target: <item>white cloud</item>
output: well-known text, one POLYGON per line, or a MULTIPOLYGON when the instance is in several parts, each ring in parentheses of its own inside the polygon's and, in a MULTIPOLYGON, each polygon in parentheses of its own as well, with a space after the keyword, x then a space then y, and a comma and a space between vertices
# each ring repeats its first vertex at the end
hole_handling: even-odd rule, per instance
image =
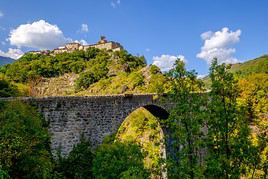
POLYGON ((114 8, 115 8, 120 5, 121 1, 122 0, 115 0, 111 1, 110 5, 114 8))
POLYGON ((233 56, 236 51, 236 49, 231 47, 235 44, 239 42, 241 33, 241 30, 239 29, 234 32, 225 27, 221 29, 221 31, 214 32, 210 31, 202 33, 201 36, 202 40, 204 40, 204 44, 201 48, 201 52, 196 55, 197 57, 198 58, 206 60, 209 65, 212 62, 213 58, 217 58, 219 63, 234 63, 238 62, 238 59, 237 59, 233 56))
POLYGON ((168 71, 174 67, 174 64, 177 59, 179 59, 185 62, 186 62, 186 60, 184 56, 182 55, 175 56, 171 55, 166 55, 164 54, 160 56, 154 56, 153 59, 153 64, 157 66, 162 70, 160 71, 168 71))
POLYGON ((201 38, 204 40, 209 39, 211 36, 212 38, 213 32, 212 31, 209 31, 205 32, 201 34, 201 38))
POLYGON ((4 16, 4 14, 1 10, 0 13, 0 18, 4 16))
POLYGON ((86 40, 82 39, 80 40, 76 40, 73 42, 79 43, 83 45, 88 45, 88 42, 86 40))
POLYGON ((8 57, 13 59, 17 59, 21 57, 24 53, 19 49, 15 49, 9 48, 7 52, 4 52, 0 50, 0 56, 8 57))
POLYGON ((88 42, 86 40, 82 39, 81 38, 80 43, 83 45, 88 45, 88 42))
POLYGON ((51 49, 59 46, 62 45, 67 42, 71 40, 70 39, 65 37, 63 33, 59 28, 57 25, 53 25, 49 23, 44 20, 40 20, 32 23, 23 24, 19 26, 15 29, 11 31, 9 35, 9 39, 8 39, 11 45, 14 45, 18 47, 30 47, 40 49, 51 49))
POLYGON ((146 48, 145 50, 146 52, 150 52, 152 50, 150 48, 146 48))
POLYGON ((84 33, 82 32, 87 33, 89 30, 88 25, 86 24, 81 24, 81 27, 80 32, 81 32, 84 33))
POLYGON ((196 78, 201 79, 205 77, 209 75, 207 74, 201 74, 196 76, 198 77, 196 78))

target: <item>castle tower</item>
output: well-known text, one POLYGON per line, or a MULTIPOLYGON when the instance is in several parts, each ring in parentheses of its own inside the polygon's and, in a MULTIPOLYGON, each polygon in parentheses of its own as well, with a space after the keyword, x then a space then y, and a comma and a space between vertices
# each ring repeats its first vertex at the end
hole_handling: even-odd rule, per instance
POLYGON ((108 42, 109 41, 107 41, 105 36, 101 36, 99 41, 98 44, 104 44, 108 42))

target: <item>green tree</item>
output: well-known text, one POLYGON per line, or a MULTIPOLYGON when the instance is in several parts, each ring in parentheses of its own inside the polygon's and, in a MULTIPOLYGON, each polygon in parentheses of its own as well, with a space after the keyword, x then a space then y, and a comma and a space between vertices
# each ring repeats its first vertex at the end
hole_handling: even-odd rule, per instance
POLYGON ((0 167, 0 179, 9 179, 10 178, 7 173, 6 171, 5 173, 5 171, 1 169, 1 165, 0 167))
POLYGON ((168 174, 170 178, 203 178, 202 169, 203 155, 200 153, 202 148, 202 140, 204 137, 202 130, 204 123, 205 109, 204 105, 205 105, 204 101, 205 95, 199 92, 202 90, 202 82, 198 80, 195 71, 186 71, 184 62, 179 59, 175 62, 175 67, 169 73, 172 82, 170 96, 176 106, 171 110, 170 116, 167 121, 167 127, 172 131, 169 137, 173 140, 172 149, 173 155, 169 164, 168 162, 168 174))
POLYGON ((59 154, 58 159, 56 162, 55 172, 55 176, 60 176, 63 178, 74 179, 85 179, 92 178, 92 166, 93 154, 92 152, 90 143, 88 142, 82 137, 81 142, 75 146, 68 156, 64 158, 60 155, 59 154))
POLYGON ((148 172, 144 172, 144 169, 143 168, 135 167, 130 167, 129 169, 121 173, 120 176, 121 179, 144 179, 149 178, 149 176, 148 172))
POLYGON ((144 169, 143 162, 143 155, 139 148, 136 144, 116 142, 112 144, 104 144, 97 148, 94 160, 93 161, 93 166, 92 170, 95 178, 105 178, 109 179, 118 178, 125 178, 130 176, 133 178, 137 178, 140 176, 144 176, 144 178, 148 178, 149 175, 146 169, 144 169))
POLYGON ((237 100, 239 93, 237 83, 232 73, 228 72, 230 66, 224 64, 220 65, 217 64, 217 60, 214 60, 210 69, 210 76, 212 83, 211 90, 209 93, 209 101, 208 110, 209 114, 208 123, 208 134, 207 138, 208 144, 208 155, 206 173, 209 178, 239 178, 243 174, 248 162, 250 159, 254 151, 250 140, 249 139, 250 132, 248 120, 243 107, 238 105, 237 100))
POLYGON ((128 53, 127 51, 123 50, 122 51, 118 51, 114 52, 114 58, 119 59, 118 62, 122 65, 124 65, 126 73, 127 72, 131 72, 136 69, 140 67, 144 67, 146 63, 145 60, 144 56, 139 56, 141 57, 134 56, 128 53))
POLYGON ((1 103, 0 108, 0 167, 5 171, 13 178, 47 178, 51 175, 52 167, 51 156, 49 150, 49 137, 47 129, 45 127, 45 123, 41 119, 39 114, 30 106, 20 102, 7 102, 5 103, 1 103))
POLYGON ((166 92, 166 93, 170 91, 171 85, 171 80, 168 79, 168 75, 165 75, 161 73, 160 68, 154 65, 151 65, 149 68, 150 75, 149 82, 147 90, 147 92, 156 93, 161 94, 166 92))

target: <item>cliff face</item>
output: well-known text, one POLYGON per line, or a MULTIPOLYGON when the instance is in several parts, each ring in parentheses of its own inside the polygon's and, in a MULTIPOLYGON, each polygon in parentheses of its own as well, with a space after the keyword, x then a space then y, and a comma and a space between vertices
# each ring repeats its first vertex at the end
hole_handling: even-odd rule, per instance
POLYGON ((34 96, 40 97, 43 96, 64 96, 73 94, 75 90, 74 85, 76 78, 77 80, 78 75, 73 73, 68 73, 70 74, 64 74, 63 76, 50 78, 42 78, 34 84, 32 84, 31 91, 31 95, 34 96))

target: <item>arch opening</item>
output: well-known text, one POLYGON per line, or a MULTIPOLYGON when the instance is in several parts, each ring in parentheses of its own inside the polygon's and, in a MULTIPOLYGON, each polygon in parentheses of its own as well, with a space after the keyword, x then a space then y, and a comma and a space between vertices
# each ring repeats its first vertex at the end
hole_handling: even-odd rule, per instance
POLYGON ((166 174, 163 166, 163 159, 166 159, 166 152, 167 146, 166 148, 165 138, 167 130, 160 124, 162 124, 161 120, 165 120, 169 117, 169 113, 161 107, 154 105, 144 105, 146 106, 140 107, 129 113, 122 123, 118 130, 116 135, 116 139, 122 142, 133 142, 139 145, 142 151, 146 153, 144 161, 145 168, 149 169, 152 173, 152 178, 165 178, 166 174))

